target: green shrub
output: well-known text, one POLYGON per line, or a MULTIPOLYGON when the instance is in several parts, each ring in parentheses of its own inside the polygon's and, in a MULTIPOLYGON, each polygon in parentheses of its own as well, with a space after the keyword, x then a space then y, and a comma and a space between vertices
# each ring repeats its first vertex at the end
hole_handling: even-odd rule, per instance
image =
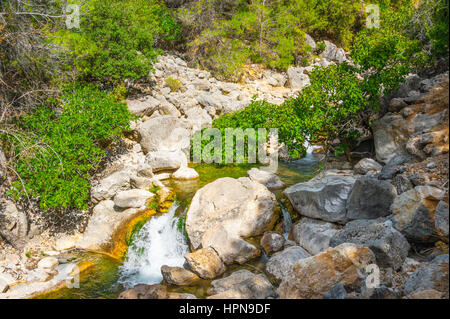
POLYGON ((106 154, 100 145, 121 135, 122 131, 128 129, 131 116, 125 104, 117 103, 112 96, 101 91, 92 85, 83 84, 65 87, 59 99, 55 99, 31 113, 17 119, 17 126, 23 130, 20 138, 10 140, 10 145, 15 148, 15 153, 17 157, 15 169, 20 177, 14 184, 10 194, 19 197, 26 194, 39 198, 41 207, 45 210, 51 208, 86 208, 90 190, 89 175, 96 170, 106 154))
POLYGON ((175 92, 180 90, 183 86, 182 83, 178 80, 171 77, 170 77, 166 79, 165 80, 165 85, 171 89, 171 92, 175 92))

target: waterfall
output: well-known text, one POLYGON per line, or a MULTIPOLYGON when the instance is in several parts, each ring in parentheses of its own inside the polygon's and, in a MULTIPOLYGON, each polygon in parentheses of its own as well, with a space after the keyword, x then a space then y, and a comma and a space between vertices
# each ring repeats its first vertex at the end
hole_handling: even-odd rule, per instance
POLYGON ((292 226, 292 220, 289 212, 285 206, 280 202, 280 204, 283 216, 283 234, 286 240, 288 240, 289 233, 292 226))
POLYGON ((175 202, 167 213, 163 215, 151 218, 143 227, 136 236, 134 242, 129 248, 127 257, 124 263, 120 268, 120 278, 118 282, 128 288, 140 284, 151 284, 160 283, 162 279, 161 270, 161 266, 165 265, 182 267, 184 263, 184 255, 189 252, 189 248, 184 236, 177 228, 175 214, 179 204, 175 202))

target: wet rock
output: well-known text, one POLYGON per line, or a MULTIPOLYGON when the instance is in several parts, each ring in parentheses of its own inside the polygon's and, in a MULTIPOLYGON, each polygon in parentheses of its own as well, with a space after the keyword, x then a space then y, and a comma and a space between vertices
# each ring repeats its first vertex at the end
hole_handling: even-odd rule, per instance
POLYGON ((195 171, 195 169, 187 167, 180 167, 177 171, 172 174, 172 178, 179 180, 194 180, 199 178, 199 174, 195 171))
POLYGON ((301 214, 305 216, 331 222, 337 222, 344 223, 347 221, 346 212, 346 205, 347 199, 355 182, 355 178, 350 175, 325 175, 327 176, 314 178, 307 182, 297 184, 286 189, 284 193, 288 198, 296 210, 301 214))
POLYGON ((203 248, 191 253, 185 255, 185 258, 191 270, 197 274, 204 279, 213 279, 220 275, 224 273, 226 269, 222 261, 216 251, 209 247, 207 248, 203 248))
POLYGON ((369 177, 362 177, 357 179, 349 196, 347 202, 347 218, 352 220, 357 219, 373 219, 389 215, 391 212, 390 207, 397 195, 395 187, 391 183, 373 178, 369 177))
POLYGON ((261 239, 260 243, 264 250, 268 255, 278 251, 282 249, 284 245, 285 241, 285 240, 284 236, 276 232, 271 231, 269 232, 265 232, 262 238, 261 239))
POLYGON ((284 278, 278 289, 278 294, 280 298, 289 299, 297 299, 320 298, 338 283, 342 283, 346 289, 354 290, 360 287, 364 278, 360 270, 375 262, 375 257, 373 253, 369 248, 347 243, 334 248, 330 248, 323 252, 314 256, 299 260, 291 272, 284 278))
POLYGON ((150 192, 145 190, 139 189, 130 190, 119 192, 114 198, 114 204, 118 207, 123 209, 130 208, 136 208, 145 207, 148 200, 155 195, 150 192))
POLYGON ((277 204, 275 196, 266 187, 259 183, 252 181, 248 178, 243 178, 235 179, 226 177, 218 179, 198 190, 193 199, 187 214, 186 223, 186 229, 194 249, 198 248, 202 241, 203 234, 210 229, 216 224, 221 224, 228 234, 228 238, 245 238, 261 234, 273 225, 275 217, 274 210, 277 204))
POLYGON ((330 241, 330 246, 334 247, 346 243, 351 243, 368 247, 372 250, 376 257, 378 265, 384 267, 391 267, 397 270, 401 268, 407 256, 410 246, 408 242, 400 232, 393 228, 389 221, 385 222, 374 220, 356 220, 346 224, 344 228, 336 233, 330 241))
POLYGON ((172 267, 165 265, 161 267, 161 271, 164 281, 169 285, 183 286, 190 285, 200 280, 198 276, 192 272, 180 267, 172 267))
POLYGON ((343 284, 341 283, 339 283, 334 286, 326 293, 323 295, 323 299, 347 299, 347 293, 343 284))
POLYGON ((435 259, 419 269, 409 276, 404 285, 404 294, 408 296, 416 294, 420 292, 432 290, 442 293, 442 298, 448 298, 449 272, 449 259, 448 254, 436 257, 435 259))
POLYGON ((253 168, 247 172, 247 176, 252 180, 262 184, 268 188, 270 190, 274 190, 283 188, 285 185, 280 179, 278 176, 272 173, 262 170, 255 168, 253 168))
POLYGON ((167 287, 157 284, 153 285, 139 284, 134 287, 123 292, 119 295, 118 299, 167 299, 169 295, 168 290, 167 292, 167 287))
POLYGON ((247 270, 239 270, 234 272, 229 276, 222 279, 212 281, 211 284, 213 286, 208 293, 213 295, 208 297, 208 299, 266 299, 274 296, 274 290, 269 280, 262 274, 254 274, 247 270))
POLYGON ((182 167, 187 167, 187 159, 185 154, 180 150, 176 151, 171 151, 173 152, 163 151, 149 152, 146 156, 146 163, 152 166, 154 172, 166 170, 176 170, 182 167))
POLYGON ((299 246, 291 246, 271 256, 266 265, 266 272, 271 276, 277 281, 281 281, 288 276, 292 271, 294 266, 302 259, 310 257, 309 253, 299 246))
POLYGON ((377 173, 381 171, 382 167, 381 165, 374 160, 369 158, 365 158, 361 160, 354 166, 353 171, 357 174, 365 175, 371 172, 377 173))
POLYGON ((449 232, 449 209, 448 204, 442 201, 440 201, 436 209, 435 214, 435 227, 437 231, 440 235, 448 238, 449 232))
POLYGON ((297 223, 293 225, 292 230, 292 236, 296 243, 302 247, 310 253, 310 254, 315 255, 329 248, 329 244, 331 239, 336 233, 339 229, 337 225, 323 221, 304 217, 297 223))
POLYGON ((437 240, 435 226, 434 214, 439 202, 443 195, 443 191, 434 187, 428 186, 418 186, 413 189, 403 193, 395 199, 392 206, 393 212, 392 220, 395 228, 399 230, 409 241, 416 242, 433 242, 437 240))

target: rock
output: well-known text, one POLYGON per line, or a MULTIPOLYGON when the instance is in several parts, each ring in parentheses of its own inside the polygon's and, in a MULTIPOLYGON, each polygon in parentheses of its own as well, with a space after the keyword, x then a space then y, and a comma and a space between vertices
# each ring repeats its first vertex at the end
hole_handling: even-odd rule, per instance
POLYGON ((305 43, 311 47, 312 51, 314 51, 317 47, 317 45, 313 38, 309 35, 310 34, 305 33, 305 43))
POLYGON ((363 279, 360 269, 364 269, 369 265, 375 263, 375 257, 373 253, 369 248, 347 243, 334 248, 330 248, 320 254, 307 258, 299 260, 289 275, 284 278, 278 289, 278 294, 281 299, 303 299, 320 298, 338 283, 342 283, 346 289, 354 290, 361 286, 363 279))
POLYGON ((305 86, 310 84, 310 81, 309 76, 303 73, 304 69, 300 67, 290 67, 287 71, 287 73, 289 84, 292 89, 300 89, 304 87, 305 86))
POLYGON ((212 123, 212 119, 210 115, 209 115, 207 111, 197 106, 190 109, 185 112, 185 114, 188 120, 190 120, 193 124, 193 131, 194 133, 204 128, 211 127, 212 123))
POLYGON ((403 117, 399 114, 389 113, 373 123, 373 130, 376 158, 379 162, 386 163, 391 159, 397 155, 402 155, 406 154, 405 146, 409 136, 410 135, 403 117))
POLYGON ((180 167, 176 172, 172 174, 172 178, 179 180, 194 180, 199 178, 199 174, 195 171, 195 169, 187 167, 180 167))
POLYGON ((56 240, 55 245, 55 249, 59 251, 63 251, 72 249, 76 247, 76 244, 79 239, 79 236, 75 236, 65 236, 60 238, 56 240))
POLYGON ((176 170, 182 167, 187 167, 187 159, 185 154, 180 150, 171 152, 165 151, 149 152, 146 156, 146 163, 152 166, 154 172, 166 170, 176 170))
POLYGON ((171 152, 188 149, 190 146, 190 140, 192 127, 192 123, 189 121, 184 119, 180 119, 174 116, 161 116, 156 118, 152 118, 138 125, 137 129, 141 135, 141 139, 140 143, 145 154, 158 151, 171 152))
POLYGON ((134 287, 123 292, 119 295, 118 299, 168 299, 168 294, 167 287, 157 284, 153 285, 139 284, 134 287))
POLYGON ((130 179, 130 183, 131 187, 138 189, 145 189, 143 190, 150 189, 155 183, 155 178, 149 178, 136 176, 132 176, 130 179))
POLYGON ((339 283, 334 286, 326 293, 323 295, 323 299, 347 299, 347 293, 343 284, 341 283, 339 283))
POLYGON ((242 239, 236 235, 232 235, 226 230, 222 224, 216 224, 206 231, 202 237, 201 247, 211 247, 216 251, 224 263, 228 265, 236 262, 241 264, 260 255, 261 251, 251 244, 242 239))
POLYGON ((131 190, 123 191, 118 193, 114 198, 114 204, 118 207, 123 209, 130 208, 138 208, 145 207, 148 200, 155 195, 150 192, 145 190, 139 189, 133 189, 131 190))
POLYGON ((348 175, 327 175, 323 177, 318 177, 304 183, 300 183, 285 189, 284 193, 289 199, 296 211, 305 216, 331 222, 337 222, 344 223, 347 221, 346 212, 346 205, 347 199, 355 181, 355 177, 348 175))
POLYGON ((284 245, 285 241, 285 237, 280 234, 276 232, 271 231, 269 232, 265 232, 260 242, 261 246, 268 255, 278 251, 282 249, 284 245))
POLYGON ((53 274, 43 269, 35 269, 31 271, 30 271, 27 276, 27 282, 46 282, 50 280, 53 276, 53 274))
POLYGON ((397 192, 398 195, 400 195, 405 192, 414 188, 414 187, 410 180, 403 174, 395 176, 393 183, 395 185, 397 192))
POLYGON ((5 293, 6 293, 10 286, 11 285, 12 285, 17 282, 16 281, 12 276, 6 273, 0 273, 0 294, 5 293))
POLYGON ((168 297, 168 299, 197 299, 197 297, 195 295, 186 293, 177 293, 169 292, 168 297))
POLYGON ((188 234, 192 245, 196 250, 202 242, 203 234, 217 224, 221 224, 227 233, 229 238, 245 238, 261 234, 273 225, 276 217, 274 212, 277 202, 274 194, 261 184, 253 181, 248 178, 243 178, 235 179, 227 177, 218 179, 198 190, 193 199, 187 214, 186 223, 186 230, 188 234))
POLYGON ((266 272, 271 276, 277 281, 279 282, 288 277, 292 271, 294 266, 301 260, 310 257, 309 253, 299 246, 292 246, 272 255, 266 264, 266 272))
POLYGON ((55 267, 59 264, 58 259, 54 257, 45 257, 39 261, 37 266, 38 266, 39 269, 52 269, 55 267))
POLYGON ((29 231, 30 226, 28 220, 27 214, 23 211, 18 209, 14 202, 7 200, 0 199, 0 238, 2 237, 14 247, 17 249, 22 249, 26 244, 28 240, 27 236, 29 231))
POLYGON ((224 273, 226 269, 222 261, 216 251, 212 248, 208 247, 209 248, 202 248, 192 253, 186 254, 185 258, 191 270, 197 274, 204 279, 213 279, 220 275, 224 273))
POLYGON ((343 49, 339 49, 336 45, 324 39, 323 43, 325 44, 325 48, 323 52, 319 54, 319 57, 339 63, 345 62, 346 58, 345 52, 343 49))
POLYGON ((252 180, 256 182, 260 183, 267 187, 270 190, 274 190, 283 188, 285 185, 280 179, 278 176, 272 173, 262 170, 255 168, 253 168, 247 172, 247 176, 252 180))
POLYGON ((148 95, 143 99, 127 100, 128 109, 130 112, 139 116, 151 116, 156 109, 157 109, 161 102, 151 96, 148 95))
POLYGON ((389 111, 394 113, 397 112, 398 112, 404 108, 408 105, 402 98, 393 98, 390 102, 389 107, 389 111))
POLYGON ((373 178, 369 177, 362 177, 357 179, 349 196, 347 202, 347 218, 352 220, 357 219, 373 219, 386 216, 391 214, 390 207, 397 195, 395 187, 391 183, 373 178))
POLYGON ((442 194, 442 190, 429 186, 418 186, 413 189, 403 193, 395 199, 392 206, 393 214, 392 220, 395 228, 401 232, 409 241, 422 243, 423 242, 433 242, 437 240, 435 226, 434 214, 442 194))
POLYGON ((319 220, 304 217, 297 223, 293 225, 292 230, 292 236, 296 243, 302 247, 310 253, 310 254, 315 255, 329 248, 329 244, 331 239, 338 231, 338 226, 334 224, 319 220))
POLYGON ((391 226, 390 222, 383 222, 375 220, 356 220, 346 224, 344 228, 336 233, 330 241, 330 246, 334 247, 346 243, 351 243, 368 247, 372 250, 376 257, 378 265, 382 267, 391 267, 396 270, 401 268, 408 254, 410 246, 408 242, 402 234, 391 226))
POLYGON ((422 267, 409 276, 404 285, 404 294, 408 296, 424 291, 431 290, 441 292, 443 298, 448 299, 449 293, 449 259, 448 254, 437 257, 432 261, 422 267))
POLYGON ((128 189, 130 185, 130 172, 126 170, 122 170, 114 173, 104 178, 98 182, 98 185, 94 186, 91 190, 91 197, 94 203, 97 203, 104 200, 112 198, 116 193, 122 190, 128 189))
POLYGON ((429 290, 422 290, 411 294, 405 297, 407 299, 444 299, 442 298, 443 294, 441 292, 431 289, 429 290))
POLYGON ((449 232, 449 209, 448 204, 442 201, 440 201, 436 209, 435 214, 435 227, 437 231, 441 236, 446 237, 448 238, 449 232))
POLYGON ((192 272, 180 267, 172 267, 165 265, 161 266, 161 271, 164 281, 169 285, 183 286, 190 285, 200 280, 198 276, 192 272))
POLYGON ((212 281, 211 284, 214 287, 207 293, 214 294, 207 299, 266 299, 274 296, 274 292, 273 287, 268 279, 264 275, 260 274, 256 275, 247 270, 239 270, 234 272, 229 276, 224 278, 212 281))
POLYGON ((369 158, 365 158, 361 160, 353 167, 354 171, 356 174, 365 175, 371 172, 379 173, 382 169, 382 166, 374 160, 369 158))
POLYGON ((399 299, 401 296, 401 292, 397 290, 391 289, 383 285, 379 286, 381 287, 375 288, 367 288, 364 286, 361 293, 361 299, 399 299))
POLYGON ((179 118, 181 115, 180 111, 176 108, 176 106, 169 102, 165 101, 166 102, 162 102, 158 109, 160 114, 164 116, 170 116, 175 118, 179 118))

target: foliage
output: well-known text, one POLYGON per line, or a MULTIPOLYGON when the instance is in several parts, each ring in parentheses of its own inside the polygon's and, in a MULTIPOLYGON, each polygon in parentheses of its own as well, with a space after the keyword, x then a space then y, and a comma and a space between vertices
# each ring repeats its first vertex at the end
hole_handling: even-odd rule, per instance
POLYGON ((80 29, 60 29, 49 37, 52 41, 67 48, 77 70, 86 78, 98 79, 104 82, 115 82, 125 79, 137 79, 147 75, 152 69, 152 63, 162 51, 158 48, 179 38, 179 27, 169 11, 163 1, 131 0, 89 0, 82 7, 83 14, 80 19, 80 29))
POLYGON ((12 191, 16 197, 26 194, 39 198, 41 207, 45 210, 49 208, 86 208, 90 190, 89 173, 97 169, 105 154, 100 145, 118 137, 122 131, 128 128, 131 117, 125 104, 115 102, 112 96, 101 91, 93 85, 83 84, 78 84, 65 87, 61 96, 38 108, 33 112, 16 119, 17 125, 22 129, 21 138, 17 139, 10 139, 9 143, 15 150, 17 157, 15 170, 21 178, 14 183, 12 191))
POLYGON ((178 80, 171 77, 170 77, 166 79, 165 80, 165 85, 171 89, 171 92, 175 92, 180 90, 183 86, 182 83, 178 80))

